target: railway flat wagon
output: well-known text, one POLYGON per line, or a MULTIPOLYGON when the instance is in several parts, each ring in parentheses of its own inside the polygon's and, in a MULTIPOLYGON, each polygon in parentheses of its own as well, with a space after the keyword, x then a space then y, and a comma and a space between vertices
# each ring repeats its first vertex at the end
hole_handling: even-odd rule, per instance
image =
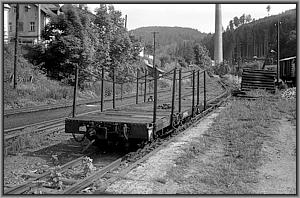
POLYGON ((205 71, 192 71, 188 71, 189 75, 181 78, 181 70, 179 70, 179 77, 176 79, 176 69, 173 70, 173 77, 169 78, 165 77, 172 84, 172 88, 165 91, 154 92, 154 100, 145 101, 145 97, 143 103, 138 103, 138 93, 135 104, 128 104, 111 109, 68 118, 65 121, 65 132, 73 134, 74 138, 78 140, 74 134, 83 134, 82 139, 86 137, 90 140, 93 140, 101 142, 106 141, 119 141, 132 142, 151 141, 157 137, 168 133, 172 128, 176 128, 187 120, 202 112, 210 102, 209 98, 215 99, 222 94, 224 90, 217 80, 206 79, 205 71), (203 74, 202 83, 200 85, 200 74, 203 74), (206 88, 207 84, 210 88, 207 94, 206 88), (200 87, 203 91, 201 94, 201 103, 200 100, 200 87), (196 72, 197 72, 197 83, 196 80, 196 72))
MULTIPOLYGON (((181 102, 181 111, 172 115, 170 100, 172 93, 167 91, 164 98, 158 99, 155 123, 153 120, 153 101, 137 104, 129 105, 107 110, 103 112, 97 112, 71 118, 67 118, 65 122, 65 132, 68 133, 84 134, 88 139, 107 140, 121 139, 127 141, 150 141, 157 136, 162 135, 169 127, 178 125, 182 121, 192 115, 193 109, 191 106, 191 100, 189 94, 186 94, 181 102)), ((203 110, 203 105, 198 105, 197 111, 203 110)), ((174 111, 178 111, 178 107, 174 107, 174 111)), ((179 97, 176 101, 178 102, 179 97)))
MULTIPOLYGON (((65 129, 67 133, 76 133, 86 134, 88 138, 94 139, 94 138, 103 140, 110 139, 120 138, 126 140, 146 140, 151 141, 156 133, 170 126, 170 112, 157 112, 155 127, 155 129, 153 125, 153 119, 152 112, 145 112, 137 111, 133 110, 109 110, 104 112, 100 112, 78 117, 74 118, 70 118, 66 120, 66 127, 65 129)), ((189 111, 188 109, 184 115, 190 115, 189 111)))

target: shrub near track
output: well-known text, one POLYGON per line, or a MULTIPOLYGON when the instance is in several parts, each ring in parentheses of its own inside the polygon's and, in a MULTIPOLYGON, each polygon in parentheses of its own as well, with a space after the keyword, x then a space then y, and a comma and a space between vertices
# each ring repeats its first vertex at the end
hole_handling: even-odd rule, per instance
POLYGON ((272 95, 260 91, 251 94, 261 97, 256 100, 232 100, 230 105, 219 114, 215 121, 202 137, 194 140, 186 151, 186 154, 178 158, 176 162, 176 166, 168 172, 168 177, 178 183, 180 187, 177 192, 180 194, 248 194, 255 193, 254 186, 258 182, 258 169, 266 158, 262 151, 262 146, 265 141, 273 141, 274 127, 277 120, 287 116, 295 123, 296 119, 296 100, 286 100, 280 97, 280 94, 272 95))

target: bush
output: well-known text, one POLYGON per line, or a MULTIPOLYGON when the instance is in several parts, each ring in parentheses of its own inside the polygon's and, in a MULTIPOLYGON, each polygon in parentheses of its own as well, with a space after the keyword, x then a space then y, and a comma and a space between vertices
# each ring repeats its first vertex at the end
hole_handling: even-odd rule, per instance
POLYGON ((58 100, 65 100, 71 98, 73 94, 73 87, 66 86, 56 81, 51 80, 46 77, 41 71, 36 68, 30 63, 21 55, 18 56, 17 69, 17 88, 13 89, 12 83, 12 79, 14 60, 14 51, 12 46, 8 45, 4 45, 4 102, 5 108, 16 108, 28 106, 33 105, 40 105, 40 103, 49 103, 49 101, 58 100))
POLYGON ((225 63, 225 64, 223 63, 221 64, 216 64, 216 65, 212 67, 213 73, 217 75, 222 76, 226 74, 230 73, 230 69, 229 65, 225 63))

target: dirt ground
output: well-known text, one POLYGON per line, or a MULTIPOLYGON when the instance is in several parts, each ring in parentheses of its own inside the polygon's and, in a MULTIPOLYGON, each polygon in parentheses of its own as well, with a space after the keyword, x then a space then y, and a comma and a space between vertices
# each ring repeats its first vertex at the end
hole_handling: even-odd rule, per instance
POLYGON ((263 141, 262 148, 259 153, 261 166, 257 169, 253 170, 249 170, 249 174, 243 182, 237 180, 238 174, 230 178, 229 176, 229 181, 224 182, 224 188, 218 187, 227 173, 220 170, 216 170, 212 168, 216 163, 225 158, 224 153, 224 148, 217 142, 207 148, 204 139, 205 132, 214 121, 214 120, 225 107, 221 107, 215 112, 211 114, 200 122, 197 126, 189 129, 179 136, 170 144, 131 171, 126 175, 115 182, 106 189, 105 193, 114 194, 225 194, 235 194, 234 192, 249 194, 296 194, 296 128, 288 119, 284 118, 278 121, 272 128, 272 138, 267 138, 263 141), (190 150, 191 145, 197 145, 196 157, 191 157, 189 162, 180 163, 185 165, 176 168, 177 164, 181 160, 186 160, 186 158, 180 158, 190 150), (237 181, 239 184, 237 188, 233 187, 237 181), (231 191, 223 190, 231 187, 231 191))
POLYGON ((274 141, 270 142, 266 141, 265 140, 262 152, 266 157, 264 165, 259 169, 259 181, 256 187, 257 193, 262 194, 296 194, 296 131, 296 127, 291 125, 291 123, 285 118, 279 121, 278 130, 275 130, 274 141))

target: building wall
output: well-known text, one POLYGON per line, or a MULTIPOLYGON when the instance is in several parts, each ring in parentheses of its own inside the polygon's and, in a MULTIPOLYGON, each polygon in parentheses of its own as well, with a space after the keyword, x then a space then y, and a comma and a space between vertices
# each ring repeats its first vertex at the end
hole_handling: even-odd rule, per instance
MULTIPOLYGON (((24 25, 20 25, 19 27, 18 35, 22 43, 26 43, 26 41, 29 43, 33 41, 37 41, 38 35, 38 8, 39 7, 34 4, 19 4, 19 23, 24 25), (20 26, 23 26, 23 31, 21 28, 20 30, 20 26), (30 9, 25 7, 30 6, 30 9), (32 26, 31 23, 35 23, 32 26)), ((10 10, 9 13, 9 36, 10 40, 14 39, 15 35, 16 25, 15 26, 16 20, 16 7, 15 5, 16 4, 12 5, 10 10)), ((40 24, 41 30, 45 27, 46 16, 44 12, 41 12, 41 20, 40 24)))

